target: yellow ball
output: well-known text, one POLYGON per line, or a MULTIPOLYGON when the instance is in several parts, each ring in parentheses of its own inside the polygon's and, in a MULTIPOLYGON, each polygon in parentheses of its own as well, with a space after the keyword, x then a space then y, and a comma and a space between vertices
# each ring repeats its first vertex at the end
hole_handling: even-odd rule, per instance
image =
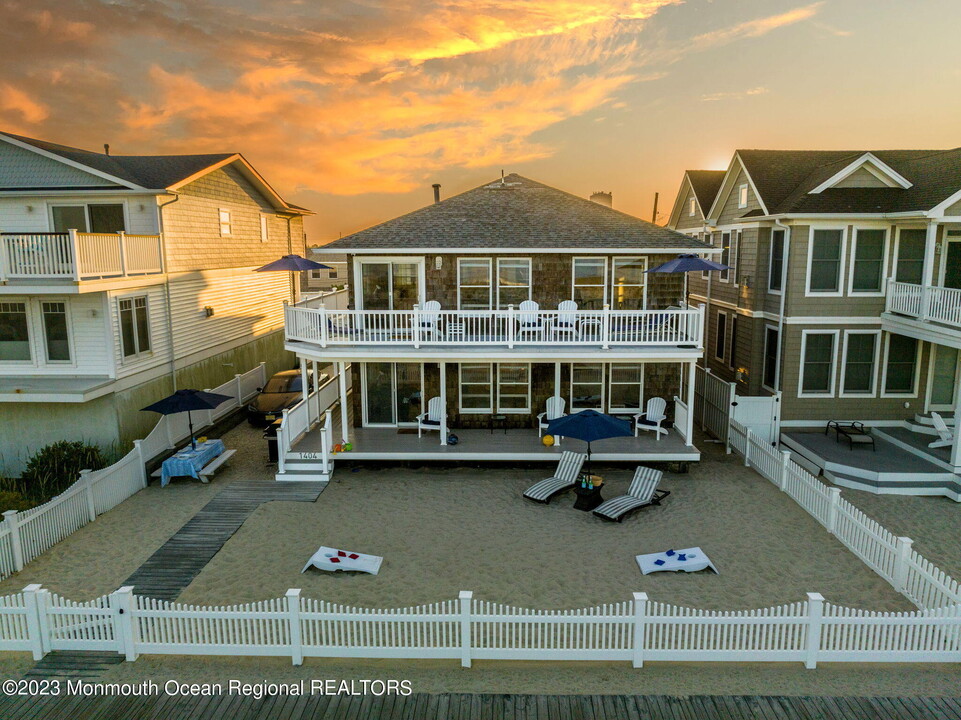
POLYGON ((544 435, 542 438, 543 445, 548 447, 553 446, 555 441, 553 435, 544 435))

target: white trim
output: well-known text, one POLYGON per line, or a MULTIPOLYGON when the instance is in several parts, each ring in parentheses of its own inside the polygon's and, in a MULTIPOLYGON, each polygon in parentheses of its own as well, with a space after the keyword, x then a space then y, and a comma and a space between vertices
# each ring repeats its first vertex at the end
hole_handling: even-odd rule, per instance
POLYGON ((85 230, 74 228, 80 232, 95 234, 113 234, 109 232, 97 231, 92 230, 92 220, 90 212, 91 206, 102 205, 121 205, 123 216, 124 232, 129 233, 130 224, 128 202, 123 198, 118 201, 114 200, 99 201, 90 199, 74 201, 43 201, 44 208, 48 223, 49 231, 56 232, 53 211, 57 207, 82 207, 84 211, 86 226, 85 230))
POLYGON ((825 190, 834 186, 863 167, 889 187, 898 187, 905 189, 911 188, 913 184, 892 168, 870 152, 866 152, 857 159, 810 191, 809 194, 819 194, 825 190))
MULTIPOLYGON (((514 363, 506 362, 495 363, 496 368, 495 372, 496 388, 494 391, 496 413, 501 414, 531 414, 532 365, 528 362, 518 362, 514 363), (502 394, 501 389, 502 384, 501 377, 501 369, 506 366, 521 366, 526 368, 526 405, 522 408, 502 408, 501 405, 502 394)), ((508 384, 520 384, 518 383, 505 383, 508 384)))
POLYGON ((78 361, 74 340, 74 335, 72 323, 72 316, 73 308, 68 296, 44 296, 37 299, 39 312, 38 316, 40 332, 40 345, 43 366, 52 367, 77 367, 78 361), (69 360, 50 360, 49 352, 46 328, 44 321, 45 314, 43 307, 44 303, 62 303, 64 307, 64 313, 66 325, 69 360))
POLYGON ((778 273, 778 282, 783 285, 783 270, 786 259, 784 256, 784 251, 786 244, 787 231, 779 228, 771 228, 768 245, 768 280, 766 290, 767 294, 780 296, 783 291, 783 287, 779 289, 771 289, 771 280, 774 276, 773 269, 773 257, 774 239, 775 233, 781 233, 781 272, 778 273))
POLYGON ((797 398, 834 398, 836 394, 836 388, 838 357, 840 330, 802 330, 801 339, 801 350, 799 360, 799 364, 797 398), (808 335, 832 335, 834 339, 832 343, 831 373, 829 383, 829 390, 825 392, 803 392, 807 339, 808 335))
POLYGON ((744 209, 748 207, 749 201, 749 187, 748 183, 743 183, 738 186, 738 193, 737 197, 738 203, 738 209, 744 209))
POLYGON ((30 357, 25 360, 0 360, 0 368, 23 367, 39 367, 35 336, 34 316, 35 308, 34 298, 27 296, 0 296, 0 304, 23 304, 27 336, 26 342, 30 357))
MULTIPOLYGON (((608 290, 609 282, 608 267, 609 265, 607 256, 588 255, 576 255, 571 258, 571 286, 570 299, 576 302, 575 293, 576 288, 591 288, 602 287, 602 306, 608 303, 608 290), (577 285, 575 268, 578 260, 599 260, 603 261, 603 276, 601 285, 577 285)), ((580 309, 580 302, 578 304, 580 309)))
POLYGON ((726 360, 724 354, 728 345, 728 312, 721 310, 716 311, 717 318, 716 327, 720 329, 720 317, 724 316, 724 332, 722 337, 719 330, 716 332, 712 350, 714 358, 723 362, 726 360), (717 355, 717 351, 718 339, 721 339, 722 355, 717 355))
POLYGON ((882 322, 881 318, 876 316, 865 317, 843 316, 796 316, 784 318, 784 324, 791 325, 874 325, 881 326, 882 322))
MULTIPOLYGON (((94 176, 114 182, 126 188, 134 190, 146 190, 144 187, 110 174, 100 171, 81 163, 70 160, 64 157, 10 137, 4 133, 0 133, 0 140, 77 169, 94 176)), ((91 186, 91 190, 99 190, 104 186, 91 186)))
MULTIPOLYGON (((734 311, 738 314, 748 317, 757 318, 762 318, 774 320, 779 320, 779 315, 761 311, 753 311, 749 309, 740 307, 730 302, 711 298, 711 302, 712 306, 716 305, 734 311)), ((692 292, 688 292, 690 299, 706 302, 706 296, 692 292)))
POLYGON ((506 309, 507 303, 501 308, 501 301, 500 296, 501 290, 500 279, 502 262, 525 262, 527 267, 527 296, 526 300, 532 300, 533 284, 533 276, 532 259, 528 257, 497 257, 495 265, 496 271, 496 276, 494 280, 496 287, 494 291, 494 302, 491 309, 506 309))
MULTIPOLYGON (((493 304, 494 267, 492 257, 464 257, 462 258, 457 258, 456 267, 457 310, 463 310, 461 294, 462 283, 461 280, 461 265, 465 262, 469 262, 479 266, 483 263, 486 263, 488 276, 487 281, 488 297, 487 308, 466 308, 469 310, 488 310, 493 309, 493 304)), ((469 285, 468 288, 482 288, 482 285, 469 285)))
POLYGON ((688 217, 697 217, 697 201, 696 196, 692 191, 689 198, 688 217))
MULTIPOLYGON (((425 301, 425 260, 423 256, 417 257, 393 255, 395 256, 377 256, 358 258, 353 264, 353 271, 354 279, 352 298, 356 310, 364 310, 363 286, 362 265, 367 264, 415 264, 418 268, 418 277, 417 302, 422 305, 425 301)), ((392 281, 392 268, 389 272, 392 281)))
POLYGON ((645 397, 644 393, 646 370, 646 363, 642 362, 624 363, 607 363, 607 412, 612 415, 629 414, 635 414, 643 412, 645 397), (624 408, 614 408, 609 405, 613 396, 613 386, 633 386, 635 383, 617 382, 613 381, 614 370, 615 366, 640 366, 640 376, 638 400, 638 407, 624 408))
POLYGON ((260 238, 261 242, 268 242, 269 238, 269 216, 261 212, 260 217, 260 238))
POLYGON ((884 297, 886 293, 886 285, 888 274, 890 228, 865 227, 854 225, 850 247, 850 260, 848 272, 847 294, 853 297, 884 297), (873 291, 855 290, 853 285, 855 269, 857 258, 857 248, 858 234, 862 231, 875 232, 882 231, 882 251, 879 284, 879 290, 873 291))
POLYGON ((647 258, 642 256, 627 255, 625 256, 615 256, 611 258, 609 275, 610 289, 609 301, 611 305, 611 309, 618 309, 613 307, 615 294, 615 268, 619 260, 633 261, 635 262, 639 260, 643 263, 642 277, 643 281, 641 285, 629 284, 624 285, 621 287, 641 287, 642 291, 642 302, 641 309, 647 309, 647 303, 648 285, 647 280, 648 276, 646 272, 648 268, 648 262, 647 258))
MULTIPOLYGON (((895 225, 895 234, 891 259, 891 266, 888 272, 888 277, 893 277, 897 280, 899 260, 901 233, 906 230, 910 230, 927 232, 927 225, 919 223, 912 223, 904 225, 895 225)), ((923 284, 924 278, 924 257, 922 254, 921 282, 918 284, 923 284)))
POLYGON ((961 188, 925 213, 930 217, 937 217, 947 222, 947 219, 943 212, 948 208, 961 201, 961 188))
POLYGON ((881 383, 879 389, 880 398, 917 398, 920 378, 920 363, 922 346, 923 342, 916 338, 907 335, 903 336, 914 340, 916 344, 916 354, 914 368, 913 388, 911 392, 907 393, 890 393, 885 391, 886 385, 889 355, 890 338, 896 333, 886 332, 884 339, 884 346, 881 373, 881 383))
POLYGON ((718 271, 718 281, 727 284, 732 284, 732 274, 733 266, 731 265, 732 243, 737 230, 733 230, 723 231, 720 233, 722 253, 719 260, 723 264, 727 265, 729 269, 718 271), (725 247, 727 252, 727 257, 725 263, 724 253, 725 247), (725 245, 725 235, 728 238, 725 245))
POLYGON ((227 208, 218 208, 219 235, 222 237, 233 237, 233 227, 231 210, 227 208), (224 218, 226 214, 226 222, 224 218), (226 225, 226 233, 224 229, 226 225))
POLYGON ((839 227, 835 226, 829 227, 809 227, 807 242, 807 257, 805 287, 805 297, 844 297, 844 282, 846 265, 845 261, 847 252, 847 225, 839 227), (841 233, 839 252, 837 280, 837 291, 832 291, 811 290, 813 248, 816 231, 836 231, 841 233))
MULTIPOLYGON (((780 349, 780 331, 777 325, 766 323, 764 325, 764 334, 760 376, 761 383, 761 387, 773 393, 778 392, 775 388, 765 384, 765 380, 766 362, 768 350, 768 331, 772 329, 777 336, 775 342, 778 346, 775 353, 775 362, 777 365, 778 356, 780 349)), ((775 376, 777 375, 776 364, 775 366, 775 376)))
MULTIPOLYGON (((634 255, 657 255, 664 254, 674 256, 683 253, 715 254, 720 251, 701 244, 687 246, 681 245, 674 247, 618 247, 614 248, 602 247, 588 247, 580 248, 568 246, 564 247, 534 248, 525 246, 481 248, 420 247, 404 248, 404 254, 421 255, 425 254, 438 255, 473 255, 488 256, 500 254, 557 254, 578 256, 588 253, 592 256, 630 253, 634 255)), ((312 250, 320 254, 328 253, 342 255, 375 255, 385 252, 386 248, 361 248, 337 245, 335 240, 331 247, 325 246, 312 250)), ((675 230, 680 238, 688 238, 684 234, 675 230)), ((390 248, 396 252, 400 248, 390 248)))
POLYGON ((961 236, 957 235, 949 235, 947 226, 945 226, 945 231, 940 242, 941 251, 940 266, 938 270, 937 282, 935 284, 941 287, 945 287, 945 278, 947 271, 947 260, 951 244, 961 244, 961 236))
POLYGON ((575 407, 574 402, 575 397, 573 388, 575 383, 574 378, 574 365, 580 365, 599 366, 601 375, 599 383, 577 383, 584 385, 596 385, 600 387, 600 403, 597 409, 600 413, 605 411, 607 399, 606 396, 606 364, 604 361, 571 362, 569 368, 569 384, 570 412, 573 413, 588 409, 596 409, 592 407, 575 407))
MULTIPOLYGON (((715 197, 711 207, 705 217, 705 221, 709 224, 716 219, 715 210, 720 210, 719 206, 723 207, 722 198, 726 200, 733 188, 733 181, 738 176, 736 172, 732 174, 735 164, 742 170, 765 216, 770 215, 766 206, 738 152, 733 156, 719 190, 715 197)), ((756 217, 751 219, 756 221, 756 217)))
MULTIPOLYGON (((947 345, 931 344, 928 351, 929 359, 924 400, 924 411, 928 412, 932 410, 939 412, 952 412, 954 408, 952 395, 952 403, 946 404, 934 404, 932 400, 935 360, 939 348, 944 348, 955 351, 958 355, 958 359, 961 360, 961 349, 955 348, 947 345)), ((956 393, 958 383, 961 383, 961 364, 956 363, 955 370, 955 383, 954 390, 956 393)))
POLYGON ((736 359, 737 324, 738 318, 737 313, 733 313, 728 320, 730 327, 728 345, 728 358, 727 360, 729 369, 736 371, 737 366, 736 359))
MULTIPOLYGON (((488 362, 461 362, 457 364, 458 366, 458 377, 457 381, 458 397, 458 408, 459 414, 477 415, 480 414, 494 414, 494 363, 488 362), (486 408, 471 408, 465 409, 463 406, 463 365, 484 366, 488 367, 488 404, 486 408)), ((468 383, 474 385, 482 385, 485 383, 468 383)))
POLYGON ((114 297, 117 322, 117 341, 119 349, 120 362, 122 366, 130 365, 154 355, 153 349, 154 345, 151 324, 151 305, 149 293, 143 290, 138 290, 125 293, 114 297), (123 330, 120 303, 126 301, 131 301, 131 310, 134 323, 135 344, 139 347, 139 340, 137 333, 136 309, 133 303, 138 298, 144 298, 145 303, 147 330, 149 349, 145 351, 141 350, 130 355, 124 355, 123 330))
MULTIPOLYGON (((422 411, 426 412, 428 407, 424 404, 424 362, 416 360, 375 360, 373 361, 359 361, 357 365, 360 378, 361 392, 361 421, 362 427, 384 428, 417 427, 416 419, 412 421, 399 422, 397 411, 397 364, 419 364, 420 383, 419 383, 422 402, 422 411), (390 373, 391 414, 392 422, 388 423, 370 423, 368 417, 368 403, 367 368, 368 364, 387 364, 391 366, 390 373)), ((303 358, 309 358, 305 354, 303 358)))
POLYGON ((877 396, 877 383, 881 344, 881 330, 845 330, 843 334, 842 349, 840 360, 841 373, 838 393, 838 398, 873 398, 877 396), (871 388, 870 392, 862 392, 846 393, 844 390, 847 366, 848 344, 848 338, 852 335, 871 335, 875 337, 874 350, 872 361, 872 369, 871 388))

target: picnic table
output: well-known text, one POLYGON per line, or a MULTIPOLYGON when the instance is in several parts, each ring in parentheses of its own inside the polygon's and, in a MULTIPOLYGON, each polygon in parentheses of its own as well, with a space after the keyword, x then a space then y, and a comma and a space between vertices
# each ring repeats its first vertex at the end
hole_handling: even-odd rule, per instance
POLYGON ((222 439, 208 439, 205 443, 196 443, 196 449, 187 446, 163 462, 161 474, 161 486, 165 487, 169 482, 171 477, 188 476, 197 479, 203 479, 199 473, 211 461, 224 453, 226 449, 222 439))

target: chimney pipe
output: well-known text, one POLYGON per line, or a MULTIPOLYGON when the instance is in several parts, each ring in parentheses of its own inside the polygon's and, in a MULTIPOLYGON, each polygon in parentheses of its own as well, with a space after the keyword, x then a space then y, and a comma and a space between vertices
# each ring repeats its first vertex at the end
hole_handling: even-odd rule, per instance
POLYGON ((104 150, 104 154, 109 156, 110 152, 110 148, 109 144, 105 143, 104 144, 103 146, 104 150))
POLYGON ((434 203, 440 203, 440 192, 441 184, 437 183, 432 184, 434 196, 434 203))

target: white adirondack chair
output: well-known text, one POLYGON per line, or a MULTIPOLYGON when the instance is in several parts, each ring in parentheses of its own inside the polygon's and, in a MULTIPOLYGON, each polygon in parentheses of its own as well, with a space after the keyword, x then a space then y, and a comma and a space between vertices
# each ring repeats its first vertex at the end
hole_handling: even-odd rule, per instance
POLYGON ((441 304, 437 301, 432 300, 424 303, 418 316, 419 328, 421 336, 427 335, 432 336, 435 340, 439 335, 439 321, 441 308, 441 304))
POLYGON ((437 396, 429 399, 427 412, 421 414, 417 416, 418 426, 418 436, 421 437, 423 430, 441 430, 442 403, 441 397, 437 396))
POLYGON ((555 338, 562 335, 569 335, 572 340, 577 339, 578 335, 577 318, 578 304, 572 300, 559 302, 557 315, 554 325, 553 330, 555 338))
MULTIPOLYGON (((560 396, 552 396, 547 399, 546 404, 546 411, 539 413, 537 417, 538 423, 539 438, 543 433, 548 427, 550 421, 566 415, 565 410, 565 405, 566 401, 560 396)), ((555 436, 555 443, 559 446, 561 440, 561 436, 555 436)))
POLYGON ((663 398, 657 397, 653 397, 648 400, 645 412, 634 416, 635 424, 635 438, 638 434, 639 430, 655 431, 656 435, 656 440, 659 441, 662 434, 667 435, 669 431, 661 426, 663 421, 666 420, 666 402, 663 398))
POLYGON ((522 340, 525 336, 540 340, 543 338, 543 321, 539 314, 539 304, 531 300, 525 300, 519 304, 518 321, 518 340, 522 340))
POLYGON ((952 446, 954 439, 954 432, 949 428, 940 414, 932 411, 931 415, 934 426, 939 436, 939 440, 929 443, 928 448, 940 448, 952 446))

